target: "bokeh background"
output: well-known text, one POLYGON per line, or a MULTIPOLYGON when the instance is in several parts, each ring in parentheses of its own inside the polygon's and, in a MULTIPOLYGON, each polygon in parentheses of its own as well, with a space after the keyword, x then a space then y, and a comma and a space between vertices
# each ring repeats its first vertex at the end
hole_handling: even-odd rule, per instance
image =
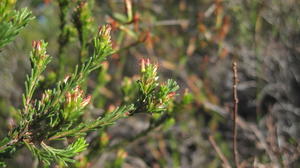
MULTIPOLYGON (((93 74, 88 84, 90 93, 97 98, 91 106, 88 114, 92 116, 101 114, 101 110, 113 108, 123 100, 121 86, 126 82, 125 78, 134 78, 139 69, 139 59, 148 58, 159 65, 160 78, 174 78, 180 86, 178 102, 183 95, 188 93, 190 97, 189 103, 176 111, 174 121, 155 130, 151 133, 123 147, 117 151, 107 151, 100 154, 95 152, 92 160, 88 161, 90 167, 113 167, 119 157, 124 158, 123 167, 149 168, 170 167, 194 168, 205 167, 222 167, 222 161, 209 140, 210 135, 229 163, 233 163, 232 148, 232 125, 231 114, 233 105, 232 96, 232 61, 237 60, 239 82, 238 89, 239 104, 238 117, 238 148, 240 161, 244 167, 300 167, 300 145, 300 8, 300 1, 296 0, 139 0, 133 0, 133 20, 129 23, 122 22, 126 13, 123 0, 95 0, 90 7, 93 18, 90 23, 95 26, 108 23, 113 26, 112 37, 115 48, 123 48, 117 53, 110 57, 105 64, 103 76, 93 74)), ((36 18, 24 29, 14 42, 4 48, 0 53, 0 137, 6 136, 17 110, 21 105, 21 96, 24 90, 25 75, 30 72, 29 54, 33 40, 43 39, 49 43, 48 50, 53 59, 46 72, 43 87, 51 87, 55 82, 59 65, 59 44, 60 24, 58 3, 54 0, 21 0, 17 2, 17 8, 28 7, 36 18)), ((133 136, 147 128, 147 116, 138 115, 121 121, 108 130, 108 134, 99 138, 112 144, 126 138, 133 136)), ((78 60, 80 44, 76 36, 71 35, 70 42, 66 47, 63 74, 71 73, 78 60)), ((16 158, 10 160, 9 167, 33 167, 37 163, 25 149, 17 153, 16 158)), ((71 14, 75 8, 74 4, 68 13, 70 32, 76 33, 72 24, 71 14)), ((98 133, 91 133, 90 138, 96 137, 98 133)))

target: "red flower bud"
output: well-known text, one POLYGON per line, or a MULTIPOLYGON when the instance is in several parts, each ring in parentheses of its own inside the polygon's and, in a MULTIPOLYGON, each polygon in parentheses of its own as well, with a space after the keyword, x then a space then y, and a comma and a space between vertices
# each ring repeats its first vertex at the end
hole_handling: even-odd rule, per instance
POLYGON ((88 95, 81 103, 81 105, 80 103, 81 107, 84 107, 90 103, 91 101, 92 96, 90 95, 88 95))
POLYGON ((100 27, 99 26, 99 30, 98 33, 101 38, 101 36, 105 38, 107 38, 110 42, 111 38, 110 33, 111 33, 111 29, 112 29, 110 25, 105 25, 100 27))
POLYGON ((176 94, 176 92, 171 92, 166 96, 169 98, 173 98, 176 94))
POLYGON ((32 46, 32 47, 38 51, 41 51, 41 41, 37 40, 39 41, 33 41, 32 46))
POLYGON ((141 68, 141 72, 145 72, 145 59, 141 59, 140 62, 141 68))

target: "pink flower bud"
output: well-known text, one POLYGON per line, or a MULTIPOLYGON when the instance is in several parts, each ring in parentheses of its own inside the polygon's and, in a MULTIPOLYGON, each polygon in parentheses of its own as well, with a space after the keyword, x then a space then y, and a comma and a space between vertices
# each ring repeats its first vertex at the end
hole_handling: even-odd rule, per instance
POLYGON ((66 100, 67 104, 71 103, 72 99, 72 96, 70 92, 69 91, 66 95, 66 100))
POLYGON ((141 68, 141 72, 145 72, 145 59, 141 59, 140 62, 141 68))
POLYGON ((38 41, 34 41, 32 42, 32 46, 35 50, 40 51, 41 51, 41 42, 39 39, 38 41))
POLYGON ((111 34, 111 29, 112 29, 110 25, 106 25, 99 27, 99 33, 98 31, 99 36, 103 36, 101 37, 107 38, 108 41, 112 40, 111 39, 110 32, 111 34))
POLYGON ((83 95, 83 90, 81 90, 80 86, 76 86, 76 88, 74 90, 74 98, 77 99, 79 97, 83 95))
POLYGON ((145 61, 146 66, 149 66, 150 64, 150 59, 148 57, 145 61))
POLYGON ((32 46, 34 49, 36 45, 36 41, 32 41, 32 46))
POLYGON ((169 98, 173 98, 176 94, 176 92, 171 92, 166 96, 169 98))
POLYGON ((36 45, 36 49, 39 51, 41 51, 41 41, 37 41, 36 45))
POLYGON ((80 103, 81 107, 84 107, 90 103, 91 101, 92 96, 90 95, 88 95, 81 103, 81 105, 80 103))

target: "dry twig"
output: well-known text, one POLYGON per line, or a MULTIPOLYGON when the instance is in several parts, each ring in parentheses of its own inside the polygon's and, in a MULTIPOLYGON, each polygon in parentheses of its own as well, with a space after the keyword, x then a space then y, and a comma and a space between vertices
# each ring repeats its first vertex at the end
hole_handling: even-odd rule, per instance
POLYGON ((217 145, 213 137, 211 136, 209 136, 209 141, 220 158, 221 159, 223 163, 223 167, 226 168, 231 168, 231 167, 227 159, 220 149, 217 145))
POLYGON ((237 87, 238 81, 237 68, 237 64, 234 60, 232 65, 233 79, 233 104, 234 102, 233 111, 233 155, 235 163, 235 167, 239 168, 239 163, 237 147, 237 128, 236 121, 238 109, 238 102, 237 87))

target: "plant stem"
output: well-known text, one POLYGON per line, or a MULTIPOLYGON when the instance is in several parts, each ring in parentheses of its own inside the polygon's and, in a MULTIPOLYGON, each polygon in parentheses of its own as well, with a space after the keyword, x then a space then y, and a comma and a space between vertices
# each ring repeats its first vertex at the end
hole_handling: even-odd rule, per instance
POLYGON ((231 168, 230 164, 229 164, 228 160, 222 152, 215 141, 213 137, 213 136, 210 135, 209 137, 209 141, 218 155, 222 161, 225 168, 231 168))
POLYGON ((155 123, 150 125, 147 129, 141 132, 134 136, 124 140, 117 144, 111 146, 105 149, 105 151, 112 151, 128 145, 130 143, 132 143, 140 138, 145 136, 149 134, 153 130, 159 126, 163 123, 170 117, 169 114, 165 114, 161 116, 155 123))
POLYGON ((60 15, 59 13, 60 23, 60 32, 58 40, 59 46, 58 50, 59 64, 59 74, 57 79, 60 79, 63 75, 65 71, 66 62, 65 57, 65 48, 69 40, 68 34, 64 34, 66 33, 67 17, 68 3, 66 4, 65 5, 64 1, 59 1, 60 15))
POLYGON ((237 65, 236 61, 233 61, 232 67, 233 77, 233 104, 234 102, 233 111, 233 155, 235 163, 235 167, 239 168, 239 162, 237 146, 237 126, 236 121, 238 110, 238 101, 237 88, 238 80, 237 69, 237 65))

